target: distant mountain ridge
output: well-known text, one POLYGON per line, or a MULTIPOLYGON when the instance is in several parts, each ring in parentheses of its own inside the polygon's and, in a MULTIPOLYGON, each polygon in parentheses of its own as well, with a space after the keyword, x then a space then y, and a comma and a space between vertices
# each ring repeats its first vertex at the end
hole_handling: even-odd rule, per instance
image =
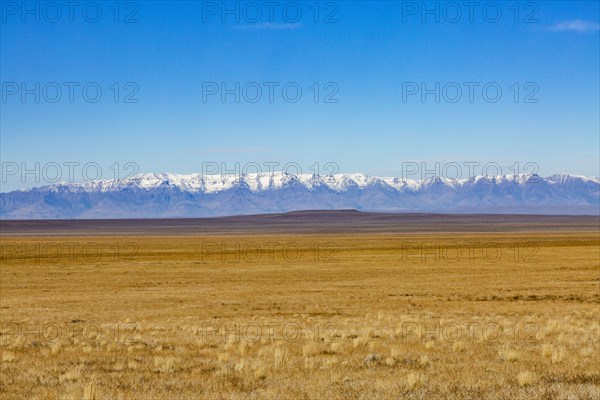
POLYGON ((461 213, 599 215, 600 211, 600 179, 566 174, 558 174, 543 178, 534 174, 506 175, 455 180, 441 177, 418 180, 389 177, 376 177, 363 174, 340 174, 324 176, 307 174, 297 175, 278 172, 270 174, 227 175, 175 174, 140 174, 124 179, 90 181, 82 183, 61 183, 0 194, 0 219, 160 218, 206 217, 286 212, 304 210, 331 210, 354 209, 362 211, 461 213))

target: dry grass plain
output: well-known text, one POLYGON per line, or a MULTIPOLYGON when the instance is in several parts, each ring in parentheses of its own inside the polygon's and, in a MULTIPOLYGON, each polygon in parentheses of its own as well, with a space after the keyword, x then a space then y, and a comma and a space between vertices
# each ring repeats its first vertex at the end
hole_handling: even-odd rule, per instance
POLYGON ((160 235, 2 236, 0 398, 73 399, 427 399, 600 399, 600 255, 598 230, 572 231, 401 233, 354 232, 322 234, 259 233, 255 234, 160 235))

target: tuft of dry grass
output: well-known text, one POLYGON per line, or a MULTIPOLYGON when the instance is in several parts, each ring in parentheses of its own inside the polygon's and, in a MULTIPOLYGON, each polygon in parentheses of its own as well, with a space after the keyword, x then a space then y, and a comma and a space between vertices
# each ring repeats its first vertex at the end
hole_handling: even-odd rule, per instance
POLYGON ((453 351, 458 353, 463 352, 464 352, 467 346, 465 343, 466 342, 458 341, 454 343, 453 342, 452 349, 453 351))
POLYGON ((165 356, 157 356, 153 359, 154 363, 155 371, 163 373, 170 373, 174 372, 175 360, 175 358, 171 356, 163 357, 165 356))
POLYGON ((418 387, 423 385, 425 382, 425 377, 419 372, 410 372, 407 376, 406 381, 407 379, 407 385, 409 389, 414 389, 418 387))
POLYGON ((10 363, 15 361, 16 359, 16 355, 12 352, 7 350, 2 353, 2 362, 6 363, 10 363))
POLYGON ((79 368, 75 368, 64 373, 59 376, 59 381, 60 383, 71 382, 77 382, 81 376, 81 369, 79 368))
POLYGON ((519 360, 520 358, 520 354, 518 351, 511 349, 504 349, 500 351, 500 356, 505 360, 509 362, 515 362, 519 360))
POLYGON ((537 376, 532 372, 530 371, 520 371, 517 377, 518 384, 521 386, 530 386, 536 384, 538 380, 537 376))

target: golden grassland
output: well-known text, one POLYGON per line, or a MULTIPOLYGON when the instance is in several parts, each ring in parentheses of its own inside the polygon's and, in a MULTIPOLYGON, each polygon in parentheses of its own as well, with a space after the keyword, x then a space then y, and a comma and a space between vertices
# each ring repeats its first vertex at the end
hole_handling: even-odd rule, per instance
POLYGON ((447 234, 370 234, 141 237, 2 237, 0 398, 79 399, 247 399, 396 399, 401 398, 600 399, 600 276, 598 232, 533 232, 529 233, 447 234))

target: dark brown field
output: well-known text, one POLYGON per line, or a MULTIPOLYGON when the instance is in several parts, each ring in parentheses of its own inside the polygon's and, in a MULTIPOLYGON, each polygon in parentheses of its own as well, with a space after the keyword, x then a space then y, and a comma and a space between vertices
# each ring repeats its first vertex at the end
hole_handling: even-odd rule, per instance
POLYGON ((311 234, 364 232, 383 233, 403 233, 482 232, 566 231, 598 231, 600 227, 600 216, 497 215, 400 214, 367 213, 350 210, 346 211, 303 211, 280 214, 191 219, 107 220, 64 220, 0 221, 0 235, 7 236, 32 235, 186 235, 221 234, 238 234, 288 233, 292 234, 305 233, 311 234))

